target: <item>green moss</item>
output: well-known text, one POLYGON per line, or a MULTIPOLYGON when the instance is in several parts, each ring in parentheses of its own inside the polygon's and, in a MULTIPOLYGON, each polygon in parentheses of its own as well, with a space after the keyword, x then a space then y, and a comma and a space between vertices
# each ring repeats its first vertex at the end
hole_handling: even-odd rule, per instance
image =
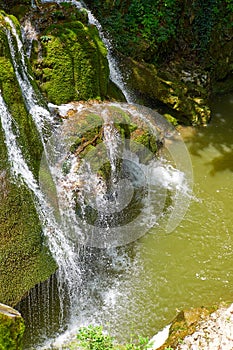
POLYGON ((2 173, 0 212, 0 234, 1 238, 0 253, 0 301, 11 305, 15 305, 27 291, 40 281, 43 281, 55 271, 56 266, 48 250, 44 244, 45 243, 42 234, 41 225, 36 211, 32 194, 27 190, 25 186, 18 186, 9 181, 9 174, 2 173))
POLYGON ((110 100, 121 102, 126 102, 125 96, 124 95, 120 89, 118 88, 116 84, 115 84, 110 80, 108 84, 107 91, 107 98, 110 100))
MULTIPOLYGON (((145 105, 159 106, 162 112, 173 114, 179 123, 187 125, 192 125, 206 124, 210 118, 210 108, 208 102, 209 93, 208 88, 199 83, 196 83, 197 78, 193 78, 193 81, 185 81, 185 76, 181 76, 185 70, 185 62, 177 64, 176 69, 173 68, 171 71, 166 71, 164 67, 163 69, 158 69, 152 64, 139 63, 131 59, 125 59, 124 63, 127 68, 127 76, 124 78, 128 79, 128 84, 131 90, 134 91, 140 102, 145 105)), ((206 76, 206 72, 202 70, 194 72, 188 72, 192 76, 197 75, 201 77, 206 76)))
POLYGON ((171 115, 167 113, 165 113, 164 116, 167 120, 168 122, 175 126, 178 126, 178 122, 176 118, 171 115))
POLYGON ((0 349, 3 350, 7 349, 8 350, 21 350, 22 348, 22 342, 24 330, 25 328, 23 320, 19 315, 13 317, 6 314, 0 312, 0 349))
MULTIPOLYGON (((106 57, 107 51, 99 37, 98 31, 95 26, 88 25, 77 20, 71 22, 66 15, 66 5, 61 11, 63 17, 56 24, 52 24, 42 31, 40 39, 40 44, 42 47, 42 59, 38 57, 34 51, 32 64, 36 78, 43 92, 50 101, 56 104, 65 103, 74 100, 103 99, 107 96, 107 91, 109 71, 106 57), (45 36, 48 40, 44 40, 45 36)), ((38 49, 35 45, 34 50, 38 49)))

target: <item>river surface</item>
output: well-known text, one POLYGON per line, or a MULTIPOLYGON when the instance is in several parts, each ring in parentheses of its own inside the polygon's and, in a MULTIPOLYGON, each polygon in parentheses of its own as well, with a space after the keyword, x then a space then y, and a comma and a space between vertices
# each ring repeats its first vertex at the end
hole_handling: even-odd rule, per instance
MULTIPOLYGON (((73 322, 73 327, 89 323, 101 324, 120 340, 127 341, 139 335, 151 337, 170 322, 180 309, 193 307, 214 305, 222 301, 233 301, 233 224, 232 220, 233 204, 233 95, 228 95, 215 100, 213 104, 213 119, 207 127, 182 129, 181 133, 189 151, 193 168, 194 180, 194 197, 183 220, 173 232, 168 234, 158 226, 154 227, 141 239, 125 247, 106 252, 99 250, 83 254, 85 258, 80 258, 82 262, 83 284, 77 294, 80 299, 80 311, 73 322)), ((20 309, 25 317, 28 324, 27 338, 25 342, 25 348, 35 349, 39 347, 38 343, 43 337, 39 330, 46 326, 46 318, 48 319, 51 336, 53 330, 57 331, 56 319, 58 316, 51 301, 46 308, 51 315, 46 316, 43 306, 49 298, 49 292, 55 301, 53 294, 56 289, 55 282, 52 280, 52 292, 49 284, 43 286, 26 301, 20 305, 20 309), (39 295, 43 295, 39 302, 35 298, 39 295)))

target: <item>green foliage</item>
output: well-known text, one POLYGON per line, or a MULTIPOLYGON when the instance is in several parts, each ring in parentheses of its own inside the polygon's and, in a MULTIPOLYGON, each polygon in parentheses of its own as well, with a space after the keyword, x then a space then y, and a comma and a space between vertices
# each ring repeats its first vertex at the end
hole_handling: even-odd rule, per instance
POLYGON ((128 344, 125 345, 125 350, 140 350, 147 349, 149 346, 149 339, 147 337, 143 337, 139 336, 138 339, 137 344, 135 344, 132 342, 128 344))
POLYGON ((233 0, 226 0, 227 8, 229 11, 233 12, 233 0))
POLYGON ((50 36, 42 35, 40 38, 41 42, 46 43, 50 41, 51 39, 51 37, 50 36))
POLYGON ((224 34, 230 39, 232 36, 231 30, 233 26, 233 0, 208 0, 204 1, 200 0, 177 1, 173 0, 157 0, 153 1, 149 0, 121 0, 117 1, 111 0, 87 0, 90 6, 95 12, 107 32, 109 32, 115 43, 116 49, 126 56, 130 56, 136 60, 154 64, 162 64, 175 58, 179 60, 182 56, 185 60, 204 64, 208 61, 208 71, 219 65, 209 59, 213 57, 209 52, 210 48, 213 47, 217 37, 220 42, 224 45, 224 34))
POLYGON ((80 328, 77 335, 78 343, 79 346, 82 346, 82 349, 87 350, 141 350, 149 348, 148 342, 148 338, 146 338, 139 336, 138 341, 134 343, 132 342, 124 345, 116 344, 113 338, 109 335, 103 333, 103 326, 96 326, 88 325, 90 326, 80 328))
POLYGON ((77 335, 77 339, 79 340, 82 347, 87 350, 101 350, 114 349, 113 344, 113 339, 109 335, 103 334, 103 330, 102 326, 95 326, 89 325, 88 327, 84 327, 79 330, 77 335))
POLYGON ((22 318, 18 316, 13 318, 6 315, 0 313, 0 349, 3 350, 7 349, 8 350, 21 350, 22 348, 22 341, 24 330, 25 328, 24 323, 22 318))
POLYGON ((151 61, 152 57, 154 58, 155 54, 162 57, 165 52, 167 53, 168 47, 168 43, 175 37, 177 28, 178 15, 181 10, 181 3, 174 0, 156 0, 152 2, 151 0, 138 0, 115 2, 108 10, 110 11, 105 16, 101 15, 101 0, 96 1, 98 12, 99 10, 99 18, 103 17, 103 24, 110 33, 116 42, 117 49, 129 56, 147 61, 151 61))
POLYGON ((211 36, 213 28, 217 21, 219 14, 219 0, 210 0, 206 1, 198 0, 194 2, 195 21, 194 19, 194 31, 196 35, 196 39, 194 43, 195 49, 199 50, 199 56, 203 56, 208 48, 211 41, 211 36))

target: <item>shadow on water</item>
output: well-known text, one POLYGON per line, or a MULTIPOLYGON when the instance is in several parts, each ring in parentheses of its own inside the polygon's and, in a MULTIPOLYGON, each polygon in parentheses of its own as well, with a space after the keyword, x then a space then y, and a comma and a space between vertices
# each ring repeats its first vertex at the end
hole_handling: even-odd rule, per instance
POLYGON ((201 157, 201 153, 206 151, 210 146, 214 151, 214 155, 212 159, 206 164, 211 166, 210 175, 213 176, 218 172, 229 170, 233 172, 233 103, 233 95, 229 95, 216 99, 212 105, 212 120, 208 126, 204 129, 199 127, 196 136, 195 134, 195 139, 191 145, 189 150, 193 155, 201 157), (229 131, 226 134, 226 124, 229 131))

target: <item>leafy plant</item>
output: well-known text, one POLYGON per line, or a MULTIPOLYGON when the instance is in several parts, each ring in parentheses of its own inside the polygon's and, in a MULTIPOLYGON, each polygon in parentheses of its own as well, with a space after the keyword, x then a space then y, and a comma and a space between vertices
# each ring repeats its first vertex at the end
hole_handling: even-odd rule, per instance
POLYGON ((77 336, 78 341, 80 346, 85 350, 139 350, 148 349, 149 345, 148 344, 148 338, 143 337, 139 336, 137 342, 132 342, 124 345, 114 344, 114 338, 107 334, 104 334, 102 326, 96 326, 90 325, 87 327, 83 327, 79 329, 77 336))
POLYGON ((80 342, 80 344, 84 349, 89 350, 101 350, 114 349, 113 344, 113 338, 108 335, 104 334, 102 326, 94 326, 90 325, 87 327, 83 327, 79 329, 77 336, 77 338, 80 342))
POLYGON ((46 43, 50 41, 51 41, 51 37, 44 35, 43 34, 40 38, 41 42, 46 43))
POLYGON ((128 344, 125 345, 125 350, 141 350, 146 349, 150 346, 148 345, 149 339, 146 337, 147 338, 139 336, 138 341, 137 345, 136 343, 135 345, 132 341, 132 343, 128 344))

